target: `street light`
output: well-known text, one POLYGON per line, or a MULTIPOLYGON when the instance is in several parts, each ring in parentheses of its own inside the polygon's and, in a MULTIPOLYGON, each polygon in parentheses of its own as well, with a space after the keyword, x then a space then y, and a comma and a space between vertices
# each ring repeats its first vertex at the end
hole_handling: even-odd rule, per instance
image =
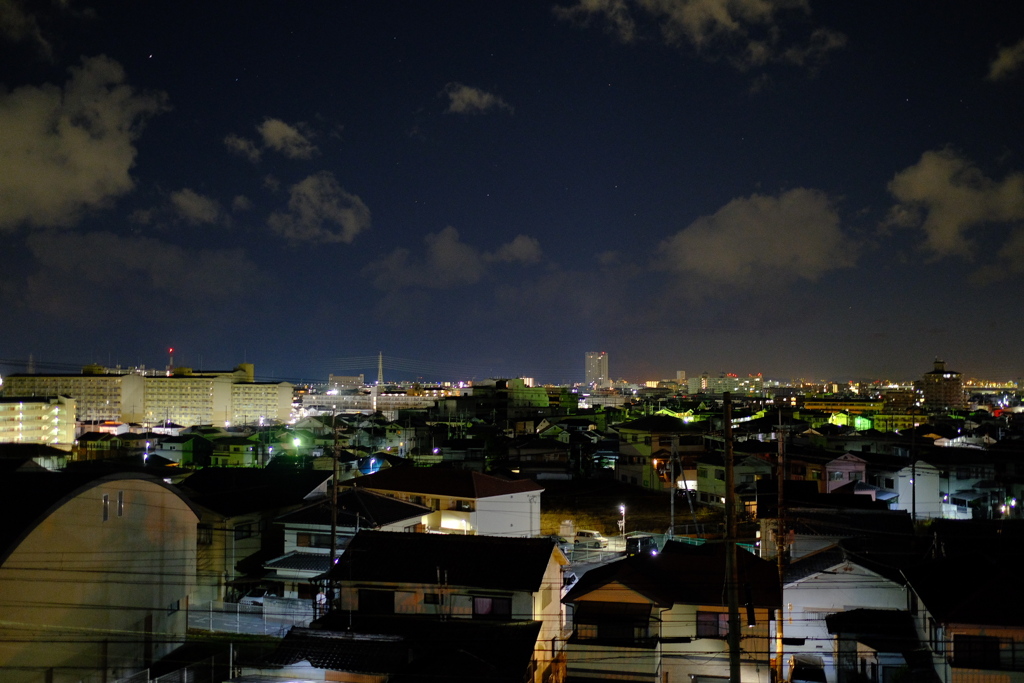
POLYGON ((619 508, 622 518, 618 522, 619 529, 620 535, 624 535, 625 531, 626 517, 626 507, 624 504, 620 504, 619 508))

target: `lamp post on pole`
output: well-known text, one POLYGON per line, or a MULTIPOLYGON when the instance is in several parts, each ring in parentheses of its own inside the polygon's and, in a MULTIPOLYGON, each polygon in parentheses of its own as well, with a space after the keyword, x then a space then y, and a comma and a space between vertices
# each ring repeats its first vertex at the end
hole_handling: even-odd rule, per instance
POLYGON ((626 507, 624 504, 620 504, 619 509, 621 516, 621 520, 618 521, 619 530, 621 535, 625 535, 626 515, 626 507))

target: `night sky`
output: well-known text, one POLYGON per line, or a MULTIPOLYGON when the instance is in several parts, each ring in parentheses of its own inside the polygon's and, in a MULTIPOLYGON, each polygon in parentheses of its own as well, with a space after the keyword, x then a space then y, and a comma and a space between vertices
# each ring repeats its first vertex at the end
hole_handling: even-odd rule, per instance
POLYGON ((465 379, 521 375, 548 382, 582 381, 584 351, 608 351, 612 376, 635 381, 722 371, 779 378, 915 378, 938 357, 966 375, 1006 381, 1024 376, 1024 3, 779 0, 604 0, 421 2, 76 2, 0 0, 0 372, 23 371, 31 353, 40 372, 89 363, 164 366, 172 345, 177 365, 219 369, 251 361, 259 377, 325 380, 328 373, 376 375, 376 355, 385 354, 385 379, 465 379))

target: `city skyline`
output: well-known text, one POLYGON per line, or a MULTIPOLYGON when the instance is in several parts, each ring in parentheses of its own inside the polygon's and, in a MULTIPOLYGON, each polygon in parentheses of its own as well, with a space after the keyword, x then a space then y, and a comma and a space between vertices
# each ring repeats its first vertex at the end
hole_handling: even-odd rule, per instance
MULTIPOLYGON (((255 363, 255 380, 261 382, 291 382, 297 384, 327 384, 330 376, 348 376, 363 375, 366 386, 376 383, 378 363, 382 363, 385 384, 482 382, 494 379, 528 378, 540 385, 587 386, 587 366, 592 352, 587 352, 576 376, 557 379, 550 377, 538 377, 529 373, 507 374, 486 374, 483 368, 475 368, 452 361, 438 362, 381 355, 372 358, 372 366, 368 357, 334 358, 335 372, 297 376, 283 376, 261 368, 259 362, 255 363), (479 374, 460 374, 461 369, 479 374)), ((717 372, 676 370, 659 375, 631 377, 617 376, 610 372, 609 387, 619 384, 642 385, 646 382, 679 382, 677 373, 682 372, 693 382, 705 374, 710 378, 733 377, 737 378, 756 377, 767 383, 790 385, 801 383, 809 385, 836 383, 883 383, 902 384, 916 382, 930 374, 930 369, 946 362, 937 358, 917 372, 910 371, 900 376, 867 375, 858 377, 844 376, 790 377, 754 372, 741 374, 723 370, 717 372)), ((34 357, 24 362, 18 359, 0 359, 0 379, 9 374, 76 375, 93 362, 50 363, 38 362, 34 357)), ((197 372, 222 372, 237 368, 237 363, 214 366, 191 362, 188 356, 179 355, 174 365, 146 364, 98 363, 100 368, 121 372, 140 371, 159 376, 172 367, 187 367, 197 372)), ((951 365, 949 371, 963 376, 963 382, 976 382, 992 386, 1012 383, 1024 387, 1020 377, 998 376, 979 376, 964 374, 951 365)), ((164 361, 172 360, 170 355, 164 355, 164 361)), ((609 362, 605 352, 604 363, 609 362)), ((684 379, 681 386, 687 387, 684 379)))
POLYGON ((353 371, 375 378, 377 353, 400 361, 396 376, 464 377, 527 376, 542 382, 582 381, 581 353, 597 347, 615 358, 612 377, 636 381, 727 372, 782 378, 918 378, 940 357, 967 377, 1018 379, 1024 375, 1024 356, 1005 347, 1024 335, 1024 320, 1011 308, 1024 280, 1024 12, 1017 3, 961 3, 930 11, 913 4, 710 0, 655 3, 575 0, 315 5, 218 3, 37 3, 9 0, 0 20, 0 322, 0 372, 23 371, 27 361, 72 367, 87 363, 164 366, 167 347, 179 349, 181 364, 221 369, 252 361, 262 377, 309 380, 353 371))

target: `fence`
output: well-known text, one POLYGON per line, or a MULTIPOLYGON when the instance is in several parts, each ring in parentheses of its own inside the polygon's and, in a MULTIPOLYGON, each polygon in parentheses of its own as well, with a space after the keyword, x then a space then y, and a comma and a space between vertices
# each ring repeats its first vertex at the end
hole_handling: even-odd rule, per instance
POLYGON ((282 638, 293 625, 307 626, 313 618, 314 614, 309 600, 267 597, 264 605, 246 605, 237 603, 214 601, 203 603, 194 603, 190 606, 188 622, 189 628, 211 631, 265 635, 282 638))

